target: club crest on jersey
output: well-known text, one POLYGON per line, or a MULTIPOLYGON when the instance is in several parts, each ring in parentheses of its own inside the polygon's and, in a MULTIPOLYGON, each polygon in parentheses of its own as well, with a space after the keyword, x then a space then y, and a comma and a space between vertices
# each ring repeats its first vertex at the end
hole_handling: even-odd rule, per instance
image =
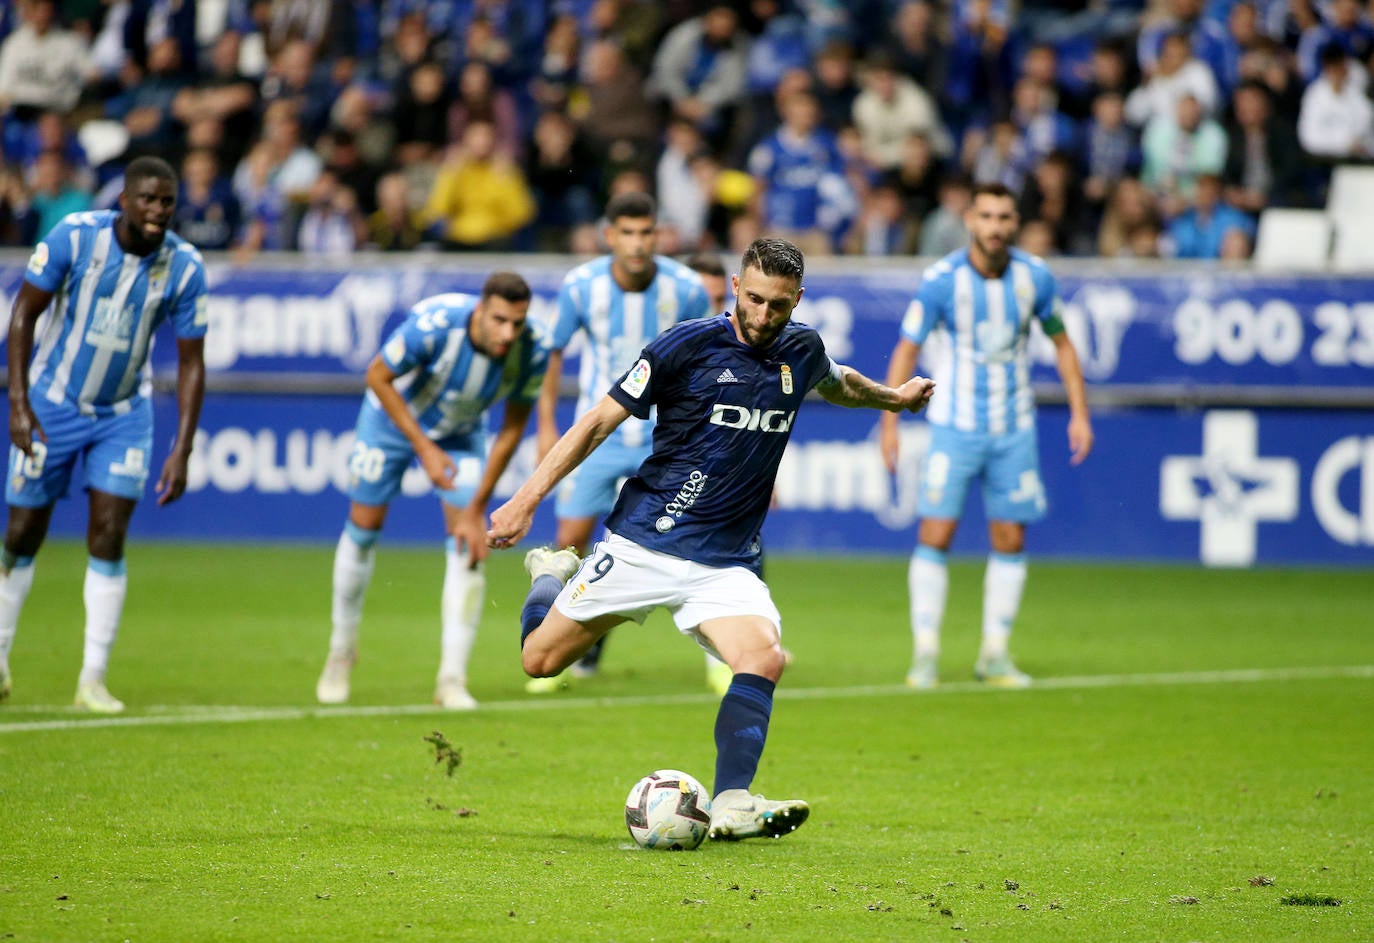
POLYGON ((780 368, 781 374, 781 386, 783 394, 790 395, 793 391, 793 379, 790 365, 783 363, 780 368))
POLYGON ((637 399, 644 393, 651 374, 650 364, 644 359, 640 359, 629 372, 621 384, 621 388, 628 394, 637 399))
POLYGON ((36 275, 41 275, 46 267, 49 260, 49 248, 46 243, 40 242, 34 249, 27 267, 30 273, 36 275))

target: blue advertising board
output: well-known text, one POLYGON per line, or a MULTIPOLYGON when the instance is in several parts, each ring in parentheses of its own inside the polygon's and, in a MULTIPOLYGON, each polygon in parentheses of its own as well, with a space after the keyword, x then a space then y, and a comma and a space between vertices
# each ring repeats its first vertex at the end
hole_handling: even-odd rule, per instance
MULTIPOLYGON (((1374 379, 1374 278, 1341 276, 1275 277, 1240 270, 1185 268, 1140 270, 1068 263, 1058 266, 1064 315, 1090 384, 1098 387, 1198 389, 1272 388, 1368 391, 1374 379)), ((490 268, 508 264, 527 276, 536 294, 531 315, 546 320, 554 315, 558 285, 574 260, 503 258, 486 264, 410 256, 403 262, 362 257, 349 267, 322 265, 236 267, 214 259, 206 265, 211 292, 206 357, 211 375, 356 378, 408 307, 425 296, 446 291, 476 292, 490 268)), ((881 375, 897 335, 897 327, 921 276, 922 264, 914 261, 878 267, 815 264, 805 280, 807 291, 796 317, 819 328, 833 356, 868 373, 881 375)), ((0 303, 7 311, 22 276, 23 260, 11 255, 0 261, 0 303)), ((1052 344, 1036 335, 1034 380, 1050 384, 1056 380, 1052 344)), ((175 346, 165 341, 154 349, 154 367, 165 375, 175 368, 175 346)), ((568 351, 567 375, 574 376, 576 349, 568 351)))
MULTIPOLYGON (((1118 409, 1095 416, 1097 448, 1085 464, 1069 465, 1064 407, 1041 409, 1040 448, 1050 516, 1030 529, 1029 552, 1046 557, 1196 561, 1219 566, 1262 564, 1368 564, 1374 561, 1374 414, 1353 411, 1118 409)), ((147 499, 135 514, 133 532, 138 537, 243 540, 335 540, 345 520, 347 468, 357 397, 211 394, 205 404, 186 497, 164 508, 147 499)), ((800 414, 777 482, 776 505, 764 530, 767 547, 780 552, 910 552, 915 539, 917 470, 929 429, 919 418, 902 421, 902 468, 895 480, 882 466, 876 443, 878 414, 809 402, 800 414)), ((443 538, 439 506, 420 470, 413 469, 387 520, 387 541, 438 542, 443 538)), ((987 548, 980 498, 973 495, 954 550, 979 554, 987 548)), ((66 500, 55 515, 52 532, 74 536, 85 532, 85 501, 66 500)), ((512 493, 533 467, 533 442, 527 439, 497 490, 498 500, 512 493)), ((156 397, 159 449, 164 452, 175 425, 175 405, 170 395, 156 397)), ((532 540, 552 540, 555 527, 548 501, 536 519, 532 540)))

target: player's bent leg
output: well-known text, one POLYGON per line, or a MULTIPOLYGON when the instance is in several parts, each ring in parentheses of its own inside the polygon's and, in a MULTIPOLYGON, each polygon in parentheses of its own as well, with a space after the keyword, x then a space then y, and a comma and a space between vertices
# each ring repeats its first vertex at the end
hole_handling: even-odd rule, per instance
MULTIPOLYGON (((567 686, 570 678, 584 679, 592 677, 598 672, 601 655, 607 639, 604 635, 570 668, 566 677, 550 679, 532 679, 525 687, 531 693, 539 693, 567 686)), ((560 517, 557 526, 556 545, 574 550, 581 556, 585 556, 592 542, 592 536, 599 518, 594 516, 560 517)))
POLYGON ((522 647, 522 667, 526 674, 534 678, 556 677, 586 652, 593 643, 613 627, 624 621, 624 617, 613 615, 600 616, 585 623, 578 622, 565 615, 556 607, 551 607, 539 626, 524 636, 522 647))

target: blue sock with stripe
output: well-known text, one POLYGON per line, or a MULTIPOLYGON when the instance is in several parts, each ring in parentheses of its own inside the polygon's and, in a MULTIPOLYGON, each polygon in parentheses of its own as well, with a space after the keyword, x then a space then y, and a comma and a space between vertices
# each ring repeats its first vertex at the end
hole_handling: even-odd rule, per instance
POLYGON ((526 639, 543 621, 564 584, 554 575, 545 574, 534 580, 521 612, 521 644, 522 650, 526 639))
POLYGON ((740 673, 735 675, 720 705, 714 731, 717 755, 713 796, 729 789, 748 789, 753 782, 766 740, 775 687, 774 682, 756 674, 740 673))

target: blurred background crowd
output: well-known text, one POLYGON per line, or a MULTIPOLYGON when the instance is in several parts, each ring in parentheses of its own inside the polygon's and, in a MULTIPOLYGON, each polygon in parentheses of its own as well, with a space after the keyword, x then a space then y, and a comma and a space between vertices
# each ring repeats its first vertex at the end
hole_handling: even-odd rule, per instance
POLYGON ((31 245, 67 212, 114 205, 126 162, 147 153, 171 160, 183 178, 176 230, 205 250, 229 250, 242 260, 275 249, 340 255, 359 250, 598 252, 600 208, 615 191, 648 190, 661 201, 661 252, 736 251, 761 232, 788 235, 813 254, 938 255, 965 244, 962 216, 973 182, 1000 180, 1019 195, 1023 247, 1043 255, 1246 258, 1263 207, 1322 205, 1332 166, 1374 156, 1374 113, 1367 74, 1374 65, 1374 19, 1357 0, 739 0, 64 0, 5 0, 0 9, 0 245, 31 245))

